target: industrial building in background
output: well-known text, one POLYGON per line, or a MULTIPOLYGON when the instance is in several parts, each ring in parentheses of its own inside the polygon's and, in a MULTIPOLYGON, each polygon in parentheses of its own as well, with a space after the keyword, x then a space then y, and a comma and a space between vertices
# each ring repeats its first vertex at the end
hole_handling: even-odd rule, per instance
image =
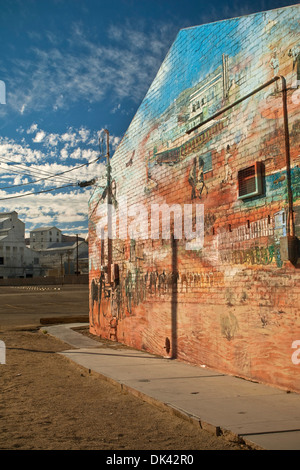
POLYGON ((29 278, 41 275, 41 271, 38 254, 27 246, 25 242, 25 223, 18 218, 17 212, 13 211, 6 213, 0 213, 0 279, 17 278, 29 278))
POLYGON ((89 202, 90 332, 156 354, 216 369, 226 373, 300 392, 299 363, 292 359, 295 355, 294 345, 300 343, 300 280, 299 247, 300 225, 300 120, 299 115, 300 93, 300 6, 296 5, 181 30, 177 36, 112 159, 107 159, 107 187, 96 185, 89 202), (187 206, 192 209, 189 223, 195 228, 197 206, 202 208, 203 243, 198 247, 183 233, 181 239, 175 232, 187 206), (152 207, 161 208, 163 213, 159 235, 150 231, 152 207), (169 238, 163 235, 163 227, 171 214, 169 238))
POLYGON ((30 239, 25 239, 25 223, 20 220, 16 211, 0 214, 0 279, 32 278, 43 277, 62 277, 66 275, 88 274, 88 243, 82 237, 64 235, 61 230, 55 227, 41 227, 30 232, 30 239))
POLYGON ((54 226, 49 227, 40 227, 31 231, 29 240, 30 244, 30 248, 38 253, 41 266, 45 275, 52 276, 62 276, 66 274, 88 274, 88 243, 81 237, 64 235, 61 230, 54 226))

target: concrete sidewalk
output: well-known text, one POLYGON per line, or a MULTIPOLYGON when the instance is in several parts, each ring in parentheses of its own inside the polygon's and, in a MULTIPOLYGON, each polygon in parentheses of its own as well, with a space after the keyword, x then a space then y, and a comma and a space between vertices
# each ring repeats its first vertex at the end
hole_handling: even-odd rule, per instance
POLYGON ((47 332, 76 348, 59 353, 71 360, 113 382, 123 389, 136 395, 151 403, 170 408, 176 413, 199 423, 201 427, 218 434, 222 434, 241 439, 247 444, 254 448, 270 450, 300 450, 300 394, 290 393, 268 386, 225 375, 214 370, 195 366, 130 349, 119 348, 117 343, 113 343, 113 347, 105 347, 97 342, 71 329, 80 326, 88 326, 84 324, 65 324, 46 327, 47 332))

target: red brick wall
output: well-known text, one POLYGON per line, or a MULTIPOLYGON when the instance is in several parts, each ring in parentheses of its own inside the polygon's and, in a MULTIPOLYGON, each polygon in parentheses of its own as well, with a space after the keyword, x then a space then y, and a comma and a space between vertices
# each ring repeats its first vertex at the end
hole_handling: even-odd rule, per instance
MULTIPOLYGON (((161 239, 120 237, 114 240, 112 262, 119 266, 119 284, 108 285, 105 273, 101 275, 101 244, 99 227, 102 210, 106 208, 106 200, 101 201, 102 190, 98 187, 90 201, 90 332, 161 355, 167 356, 292 390, 300 391, 299 365, 292 362, 293 342, 300 339, 300 270, 296 260, 286 261, 280 240, 294 228, 295 236, 300 235, 300 179, 298 91, 293 86, 297 72, 297 57, 293 61, 290 52, 300 41, 296 25, 300 9, 296 6, 181 31, 112 160, 112 178, 116 181, 117 221, 124 196, 133 219, 137 219, 136 204, 142 204, 148 214, 148 229, 151 225, 150 211, 154 204, 194 204, 204 204, 204 244, 202 250, 186 250, 186 239, 161 239), (238 172, 256 162, 262 163, 263 172, 263 194, 244 200, 238 199, 238 172), (212 97, 210 84, 220 76, 221 66, 216 67, 214 73, 201 74, 202 57, 213 57, 228 54, 229 95, 212 97), (194 96, 201 96, 203 88, 206 92, 205 99, 214 105, 203 107, 204 121, 240 98, 241 102, 211 120, 209 129, 201 126, 190 132, 196 121, 191 113, 194 96), (288 177, 283 105, 282 81, 278 80, 256 92, 246 99, 242 98, 273 78, 275 74, 286 77, 290 152, 291 182, 288 177), (189 177, 194 158, 199 155, 205 160, 202 194, 193 199, 189 177), (172 164, 158 161, 171 149, 180 149, 180 158, 172 164), (291 188, 294 224, 287 223, 289 208, 288 187, 291 188), (190 82, 189 71, 198 69, 198 83, 190 82), (270 67, 275 49, 279 65, 278 70, 270 67), (213 29, 213 41, 205 42, 205 38, 213 29)), ((103 254, 104 264, 108 263, 106 239, 103 254)), ((140 236, 147 231, 140 225, 140 236)))

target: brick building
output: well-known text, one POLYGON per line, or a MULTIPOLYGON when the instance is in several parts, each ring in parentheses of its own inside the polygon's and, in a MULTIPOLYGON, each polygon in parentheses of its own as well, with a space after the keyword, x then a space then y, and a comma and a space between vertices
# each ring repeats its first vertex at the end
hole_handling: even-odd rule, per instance
POLYGON ((300 289, 299 250, 300 222, 300 126, 299 114, 300 92, 300 40, 299 27, 300 5, 283 8, 181 30, 175 40, 111 161, 111 193, 97 186, 89 202, 90 332, 161 355, 213 368, 227 373, 300 392, 300 289), (162 221, 159 232, 153 231, 151 213, 155 204, 175 214, 167 237, 162 230, 169 213, 162 210, 162 221), (189 230, 180 237, 175 232, 186 207, 192 208, 184 222, 192 227, 198 245, 194 245, 189 230), (107 205, 110 201, 116 235, 112 241, 105 237, 107 205), (200 245, 197 233, 197 206, 202 208, 200 245))

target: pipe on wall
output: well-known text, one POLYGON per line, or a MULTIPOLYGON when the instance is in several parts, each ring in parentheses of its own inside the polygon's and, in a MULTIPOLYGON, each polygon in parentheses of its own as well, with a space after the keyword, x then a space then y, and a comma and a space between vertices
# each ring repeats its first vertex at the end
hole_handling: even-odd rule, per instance
POLYGON ((279 80, 281 80, 282 86, 282 95, 283 115, 284 123, 285 145, 286 168, 287 182, 288 206, 288 214, 287 235, 295 238, 295 228, 294 219, 293 202, 291 182, 290 152, 290 144, 288 122, 287 95, 286 80, 284 76, 279 75, 274 77, 243 97, 226 106, 199 124, 186 131, 187 135, 198 129, 222 114, 231 109, 250 97, 279 80))

